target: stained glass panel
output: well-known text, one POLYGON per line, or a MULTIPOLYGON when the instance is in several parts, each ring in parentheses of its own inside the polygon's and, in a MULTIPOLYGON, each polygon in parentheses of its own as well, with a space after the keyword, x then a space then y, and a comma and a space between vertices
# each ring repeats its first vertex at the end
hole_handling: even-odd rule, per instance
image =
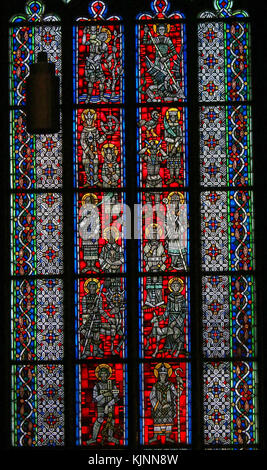
POLYGON ((124 140, 124 134, 123 130, 124 126, 124 111, 120 108, 110 108, 102 107, 95 109, 80 109, 76 111, 76 117, 74 117, 75 128, 74 133, 74 156, 76 180, 76 185, 81 187, 121 188, 124 184, 124 148, 123 144, 124 140))
POLYGON ((199 95, 201 100, 206 101, 242 101, 251 99, 250 84, 250 31, 249 24, 241 22, 226 23, 206 22, 199 24, 198 30, 199 44, 199 95))
POLYGON ((63 268, 62 263, 63 250, 62 245, 62 195, 55 193, 42 193, 38 194, 22 193, 17 193, 11 196, 11 234, 12 256, 11 264, 12 274, 17 275, 56 274, 62 273, 63 268))
POLYGON ((235 191, 223 192, 219 191, 205 192, 201 193, 201 216, 202 238, 202 268, 208 271, 213 270, 237 270, 242 269, 246 271, 254 269, 254 244, 253 221, 253 193, 250 191, 241 191, 235 191))
POLYGON ((178 271, 187 269, 189 262, 189 234, 188 211, 188 193, 174 191, 172 192, 146 192, 142 194, 141 206, 142 214, 142 238, 140 244, 140 258, 139 265, 141 271, 155 273, 169 271, 178 271))
POLYGON ((152 362, 140 365, 140 411, 141 417, 140 424, 141 444, 152 446, 180 443, 188 444, 191 440, 190 409, 191 405, 190 382, 190 364, 183 362, 168 363, 166 362, 152 362))
POLYGON ((218 448, 227 445, 232 449, 246 448, 257 443, 257 367, 255 362, 234 362, 238 358, 246 358, 255 359, 257 351, 256 343, 255 280, 254 224, 253 189, 247 188, 253 186, 252 147, 252 105, 240 103, 251 99, 250 66, 251 59, 250 40, 250 25, 247 13, 242 11, 232 11, 233 1, 214 0, 215 11, 202 13, 199 17, 207 20, 198 26, 199 50, 199 100, 205 102, 215 102, 208 105, 204 102, 200 108, 200 138, 201 184, 205 187, 224 187, 224 191, 206 191, 201 193, 202 267, 204 271, 215 271, 210 275, 204 275, 202 279, 202 310, 204 359, 216 358, 217 362, 204 362, 204 428, 205 444, 218 448), (220 274, 220 271, 232 271, 233 275, 220 274), (218 358, 227 358, 228 362, 218 362, 218 358), (222 23, 219 18, 230 18, 222 23))
MULTIPOLYGON (((36 61, 38 52, 46 52, 48 57, 48 61, 55 63, 56 74, 61 78, 61 30, 60 26, 52 26, 44 24, 41 26, 15 26, 10 29, 10 104, 22 106, 26 104, 26 79, 29 75, 30 69, 30 65, 36 61)), ((52 16, 45 17, 42 15, 37 19, 44 21, 54 21, 59 19, 52 16)), ((21 19, 24 21, 31 21, 30 17, 26 16, 21 19)), ((39 3, 30 1, 26 3, 33 6, 39 3)), ((15 18, 14 23, 19 22, 15 18)))
POLYGON ((184 358, 189 356, 190 348, 190 336, 189 332, 190 322, 189 295, 189 278, 182 277, 166 276, 160 277, 156 275, 152 277, 144 277, 140 279, 139 286, 140 293, 139 318, 140 352, 140 356, 144 358, 159 358, 170 359, 174 357, 184 358))
POLYGON ((187 88, 186 83, 187 81, 185 69, 186 65, 186 50, 185 31, 184 24, 179 22, 175 23, 157 22, 157 20, 169 18, 181 19, 182 15, 178 13, 167 15, 169 5, 169 1, 154 1, 151 4, 154 15, 148 14, 140 14, 137 19, 149 21, 145 23, 141 21, 137 27, 137 74, 138 80, 137 101, 141 103, 152 102, 163 102, 182 101, 186 98, 187 88))
POLYGON ((213 275, 211 276, 204 276, 202 281, 203 309, 203 345, 204 355, 211 358, 228 357, 232 355, 235 357, 252 357, 256 355, 255 334, 256 323, 255 302, 255 280, 253 276, 244 275, 228 276, 213 275))
POLYGON ((80 193, 78 200, 74 203, 77 208, 76 217, 76 237, 77 242, 76 249, 76 272, 79 273, 121 273, 125 271, 125 249, 122 229, 123 227, 123 211, 122 202, 123 194, 111 192, 105 193, 80 193))
POLYGON ((91 277, 79 279, 76 283, 75 288, 78 305, 76 305, 77 329, 77 348, 76 357, 83 359, 102 358, 111 356, 118 357, 126 357, 126 283, 124 278, 101 278, 91 277))
POLYGON ((102 1, 94 1, 89 3, 89 18, 81 17, 77 19, 73 31, 73 68, 74 90, 73 132, 74 144, 73 154, 74 172, 74 216, 75 232, 74 236, 75 254, 75 309, 76 359, 85 362, 76 366, 76 432, 77 444, 90 447, 126 445, 128 438, 127 405, 128 396, 127 383, 127 352, 126 287, 127 277, 121 277, 126 274, 125 217, 124 205, 125 199, 125 192, 119 190, 125 186, 124 84, 124 33, 121 18, 116 16, 107 16, 107 5, 102 1), (94 361, 100 359, 106 363, 94 361))
POLYGON ((91 18, 79 18, 79 23, 74 28, 74 46, 76 53, 74 60, 74 102, 79 103, 97 103, 106 104, 106 102, 115 103, 123 103, 124 99, 124 83, 123 79, 124 71, 123 42, 123 25, 119 23, 120 18, 116 17, 106 17, 106 6, 103 1, 90 3, 89 10, 91 18), (106 20, 105 25, 90 22, 92 19, 100 21, 106 20))
POLYGON ((63 357, 63 281, 58 276, 63 273, 62 198, 60 191, 62 187, 62 133, 47 135, 29 135, 26 126, 26 80, 30 72, 30 65, 36 62, 38 53, 42 51, 47 53, 48 61, 55 63, 55 72, 61 79, 61 34, 60 19, 55 15, 45 13, 45 6, 39 1, 30 0, 25 3, 25 14, 14 15, 10 20, 9 39, 9 93, 10 115, 10 162, 11 252, 11 344, 12 446, 64 446, 64 378, 62 361, 63 357))
POLYGON ((138 139, 139 143, 138 150, 138 185, 151 189, 163 187, 181 187, 188 184, 187 151, 187 142, 188 138, 187 123, 187 108, 165 107, 144 107, 139 108, 138 121, 138 139))
POLYGON ((91 446, 99 445, 106 446, 123 445, 127 444, 128 435, 127 416, 128 411, 127 394, 127 386, 126 365, 119 363, 114 364, 110 363, 91 363, 85 364, 77 365, 76 369, 77 377, 76 402, 77 412, 76 418, 77 444, 91 446))
POLYGON ((10 135, 11 157, 11 188, 20 190, 37 188, 40 189, 49 189, 62 187, 62 134, 38 135, 31 135, 27 132, 26 123, 26 113, 22 110, 12 110, 10 114, 10 135))
POLYGON ((247 186, 253 184, 252 163, 251 132, 251 107, 244 105, 236 105, 234 106, 210 106, 206 107, 202 106, 200 112, 200 142, 201 174, 201 183, 206 186, 247 186))
POLYGON ((176 360, 189 358, 190 350, 190 278, 177 273, 189 270, 189 245, 188 192, 183 190, 188 184, 188 125, 187 106, 177 106, 177 102, 185 102, 187 94, 187 56, 186 28, 183 14, 179 12, 170 13, 170 4, 167 0, 160 1, 154 0, 151 4, 152 13, 142 13, 137 17, 136 36, 136 55, 137 101, 139 105, 137 109, 137 186, 143 191, 138 194, 139 212, 138 216, 139 256, 139 272, 146 274, 139 278, 139 351, 140 365, 139 369, 140 405, 140 444, 147 446, 162 446, 174 444, 189 444, 191 440, 191 432, 190 363, 176 360), (167 362, 155 362, 156 358, 167 362))
POLYGON ((26 278, 13 280, 11 285, 12 297, 12 359, 17 360, 59 360, 63 358, 63 282, 59 279, 39 279, 26 278))
POLYGON ((258 428, 256 408, 257 396, 257 368, 255 363, 249 362, 213 362, 204 365, 204 418, 205 440, 206 444, 219 445, 235 444, 241 446, 249 446, 249 444, 257 444, 258 440, 258 428))
POLYGON ((64 404, 63 373, 63 366, 54 364, 36 365, 28 365, 12 366, 12 442, 14 446, 62 446, 64 443, 64 404))

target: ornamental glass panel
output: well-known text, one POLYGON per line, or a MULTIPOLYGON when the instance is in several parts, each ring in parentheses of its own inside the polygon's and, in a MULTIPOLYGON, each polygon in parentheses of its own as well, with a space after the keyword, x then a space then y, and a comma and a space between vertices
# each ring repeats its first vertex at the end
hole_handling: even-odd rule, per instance
POLYGON ((237 448, 245 449, 258 444, 257 404, 256 321, 256 301, 254 230, 252 120, 251 79, 250 21, 245 11, 232 11, 233 1, 214 0, 214 11, 206 11, 199 15, 198 35, 199 43, 199 94, 201 185, 201 228, 202 282, 202 309, 204 373, 204 437, 206 446, 237 448))
POLYGON ((12 433, 12 445, 17 446, 64 446, 64 392, 63 353, 64 334, 63 311, 63 247, 62 179, 62 132, 49 135, 32 135, 27 132, 26 121, 26 95, 25 84, 30 71, 30 65, 36 62, 38 53, 42 51, 47 53, 48 61, 54 63, 56 74, 61 78, 61 29, 57 15, 47 14, 41 1, 30 1, 25 4, 25 13, 16 15, 10 19, 9 38, 9 94, 10 116, 10 154, 11 268, 11 373, 12 433))

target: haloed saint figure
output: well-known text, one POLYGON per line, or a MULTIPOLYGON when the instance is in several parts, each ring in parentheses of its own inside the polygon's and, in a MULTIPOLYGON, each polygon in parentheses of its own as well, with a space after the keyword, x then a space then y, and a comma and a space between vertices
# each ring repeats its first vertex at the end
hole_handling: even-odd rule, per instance
POLYGON ((93 425, 92 436, 87 442, 87 444, 96 443, 101 433, 101 441, 107 441, 118 445, 120 440, 114 437, 114 433, 119 431, 115 427, 115 405, 119 400, 119 390, 116 385, 115 381, 110 379, 112 372, 111 367, 107 364, 100 364, 95 370, 95 374, 98 380, 93 389, 93 400, 97 406, 97 418, 93 425))
POLYGON ((153 437, 149 440, 150 443, 161 439, 161 437, 165 437, 165 442, 174 443, 175 441, 171 437, 173 427, 176 416, 178 417, 178 437, 179 435, 179 398, 183 389, 183 383, 182 379, 178 374, 178 369, 175 370, 177 383, 176 386, 169 380, 173 373, 172 367, 167 363, 158 363, 154 369, 154 374, 157 380, 157 381, 153 386, 149 397, 152 408, 151 413, 154 423, 154 432, 153 437))

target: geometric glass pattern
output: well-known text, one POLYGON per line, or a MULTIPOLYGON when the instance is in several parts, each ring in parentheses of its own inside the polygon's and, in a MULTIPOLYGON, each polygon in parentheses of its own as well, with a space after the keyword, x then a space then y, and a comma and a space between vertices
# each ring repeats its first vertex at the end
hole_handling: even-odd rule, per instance
POLYGON ((254 262, 255 256, 254 252, 253 215, 253 192, 240 190, 238 191, 206 191, 201 193, 201 218, 202 240, 202 268, 208 271, 215 270, 240 270, 251 271, 254 267, 254 262))
POLYGON ((36 63, 38 52, 47 52, 48 62, 55 64, 55 72, 60 81, 60 93, 62 97, 61 84, 61 29, 59 16, 45 13, 45 6, 39 1, 30 0, 25 3, 25 13, 16 15, 10 19, 9 38, 9 92, 10 126, 10 212, 11 244, 11 344, 12 441, 14 446, 64 446, 64 393, 63 352, 64 336, 63 313, 63 281, 60 277, 63 273, 63 236, 62 183, 62 133, 32 135, 27 131, 26 118, 26 81, 30 73, 30 65, 36 63))
POLYGON ((249 186, 253 184, 252 163, 251 134, 251 107, 243 104, 242 105, 224 106, 202 106, 200 112, 200 148, 201 170, 201 184, 205 186, 223 186, 228 185, 232 187, 249 186))
POLYGON ((200 128, 201 227, 202 285, 202 311, 204 372, 204 430, 205 444, 219 448, 226 445, 243 449, 258 443, 257 412, 257 392, 256 333, 255 270, 253 182, 252 114, 251 95, 251 79, 250 19, 245 11, 232 11, 233 1, 214 0, 215 11, 207 11, 199 14, 198 37, 199 59, 199 106, 200 128))
POLYGON ((245 274, 229 276, 221 275, 217 275, 204 276, 202 280, 203 310, 203 349, 205 357, 228 357, 231 353, 235 358, 246 357, 253 357, 256 351, 255 336, 256 323, 255 314, 255 280, 253 276, 249 276, 245 274))
POLYGON ((12 385, 11 389, 12 393, 12 441, 14 446, 62 446, 64 443, 64 407, 63 366, 58 364, 51 364, 42 364, 12 365, 12 385))
POLYGON ((75 285, 76 299, 80 301, 76 311, 78 315, 76 331, 77 337, 77 343, 76 357, 82 359, 100 358, 113 356, 122 358, 126 357, 126 330, 125 326, 126 320, 126 283, 124 278, 104 278, 91 277, 78 279, 75 285), (95 333, 95 339, 98 342, 94 342, 92 336, 92 329, 95 333))
POLYGON ((36 135, 31 135, 27 132, 26 123, 26 115, 23 109, 12 109, 10 116, 10 134, 11 156, 11 188, 21 190, 30 189, 39 189, 62 188, 62 138, 60 134, 36 135))
POLYGON ((12 280, 12 359, 17 360, 59 360, 63 358, 63 280, 54 278, 38 279, 21 278, 12 280))
POLYGON ((11 195, 11 226, 12 248, 12 260, 11 265, 12 275, 62 274, 63 265, 62 264, 62 196, 57 193, 41 193, 37 194, 29 193, 20 193, 16 192, 11 195))
POLYGON ((257 443, 258 432, 256 406, 257 398, 257 368, 255 362, 237 362, 219 362, 205 363, 204 368, 204 419, 205 423, 204 430, 206 444, 221 446, 232 444, 234 449, 251 445, 257 443))

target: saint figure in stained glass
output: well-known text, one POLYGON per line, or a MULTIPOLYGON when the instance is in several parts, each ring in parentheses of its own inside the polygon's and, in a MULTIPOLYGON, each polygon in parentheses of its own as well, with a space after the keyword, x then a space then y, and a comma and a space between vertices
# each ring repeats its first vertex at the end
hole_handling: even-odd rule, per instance
POLYGON ((119 230, 115 227, 110 227, 112 228, 107 227, 104 231, 103 237, 106 241, 106 243, 103 247, 100 254, 99 261, 101 267, 104 272, 113 273, 120 272, 122 266, 124 261, 124 255, 121 246, 117 242, 119 235, 119 230))
POLYGON ((170 291, 167 302, 166 309, 161 319, 167 319, 168 323, 165 334, 165 342, 162 350, 167 352, 174 357, 178 357, 180 351, 183 346, 184 342, 184 323, 186 316, 187 312, 186 303, 185 299, 181 292, 182 292, 184 287, 184 283, 182 279, 178 278, 172 278, 169 282, 168 286, 170 291))
POLYGON ((97 183, 98 179, 98 161, 97 142, 102 143, 105 139, 105 135, 101 135, 95 125, 97 115, 95 110, 91 109, 88 109, 83 111, 81 118, 83 122, 83 128, 80 139, 83 152, 82 161, 87 179, 87 183, 91 186, 97 183))
POLYGON ((157 25, 153 25, 153 35, 150 30, 150 26, 146 24, 144 28, 143 44, 147 47, 152 46, 154 50, 154 59, 152 59, 148 53, 145 59, 148 75, 151 77, 152 83, 146 90, 148 97, 148 101, 155 101, 163 99, 167 101, 181 98, 185 98, 183 92, 180 86, 181 76, 181 49, 179 55, 177 52, 170 36, 168 36, 170 29, 170 25, 161 24, 157 25), (172 61, 172 68, 170 64, 172 61))
POLYGON ((93 388, 93 401, 95 401, 97 405, 97 418, 94 424, 91 438, 86 442, 89 444, 97 442, 97 439, 100 432, 100 428, 102 427, 102 438, 106 438, 110 442, 117 444, 120 443, 118 439, 114 437, 115 424, 114 407, 119 400, 119 390, 116 385, 115 381, 110 379, 112 374, 112 370, 110 366, 106 364, 100 364, 95 370, 95 374, 98 380, 98 381, 93 388))
POLYGON ((79 287, 85 293, 81 301, 81 310, 79 334, 81 352, 80 357, 86 359, 93 357, 97 357, 101 358, 108 355, 122 355, 124 347, 125 338, 124 327, 125 292, 121 283, 121 279, 113 278, 102 280, 94 278, 89 278, 79 287))
POLYGON ((187 289, 185 278, 175 277, 161 279, 160 277, 148 277, 143 280, 143 286, 146 288, 142 295, 146 295, 143 311, 144 318, 143 323, 144 332, 142 340, 144 347, 143 353, 146 358, 151 357, 159 357, 172 358, 180 356, 187 356, 189 347, 188 342, 188 322, 189 312, 186 293, 187 289))
POLYGON ((98 244, 97 235, 99 232, 99 217, 97 211, 94 210, 98 201, 96 195, 90 193, 83 195, 82 202, 80 228, 82 242, 83 258, 86 265, 82 270, 84 272, 92 270, 97 271, 95 264, 97 261, 99 256, 98 249, 98 244), (88 221, 88 216, 90 219, 90 227, 87 227, 88 221))
MULTIPOLYGON (((146 139, 143 147, 140 151, 139 154, 144 162, 146 162, 147 166, 146 187, 149 188, 155 188, 162 187, 162 179, 160 173, 161 163, 166 160, 167 154, 163 149, 161 145, 161 140, 150 139, 148 140, 146 139)), ((159 202, 160 194, 155 193, 155 203, 159 202)))
MULTIPOLYGON (((164 436, 166 442, 174 443, 174 441, 171 437, 174 421, 177 411, 178 398, 181 394, 183 387, 183 382, 181 377, 176 373, 177 382, 176 386, 171 382, 169 381, 169 377, 171 377, 173 372, 170 364, 164 363, 158 363, 154 369, 154 374, 157 380, 157 381, 152 387, 149 397, 152 408, 151 412, 154 424, 154 433, 149 442, 153 442, 157 440, 162 436, 164 436)), ((178 425, 178 434, 179 432, 179 423, 178 425)), ((175 372, 178 372, 177 368, 175 372)))

